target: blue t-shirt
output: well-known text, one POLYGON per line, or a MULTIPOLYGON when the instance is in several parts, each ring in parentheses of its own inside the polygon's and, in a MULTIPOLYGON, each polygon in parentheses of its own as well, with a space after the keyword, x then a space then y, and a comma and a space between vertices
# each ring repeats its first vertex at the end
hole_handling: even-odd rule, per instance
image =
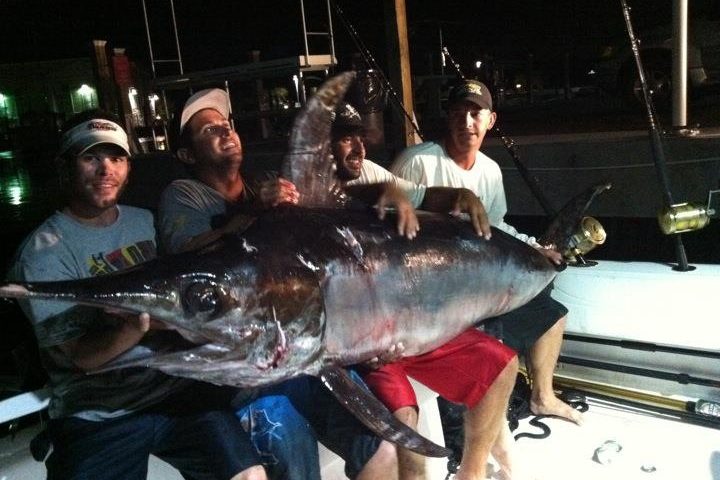
MULTIPOLYGON (((101 310, 62 302, 42 300, 21 301, 21 307, 32 323, 41 351, 43 362, 49 376, 52 393, 49 410, 52 419, 71 415, 90 420, 100 420, 117 417, 154 404, 185 385, 187 381, 168 376, 155 370, 140 368, 124 369, 90 376, 78 368, 58 346, 94 330, 108 328, 108 324, 119 320, 101 314, 101 310)), ((124 269, 156 257, 155 231, 150 211, 128 206, 118 206, 119 216, 112 225, 101 227, 87 226, 58 211, 27 237, 18 250, 15 261, 8 276, 12 281, 45 281, 68 280, 97 276, 124 269)))

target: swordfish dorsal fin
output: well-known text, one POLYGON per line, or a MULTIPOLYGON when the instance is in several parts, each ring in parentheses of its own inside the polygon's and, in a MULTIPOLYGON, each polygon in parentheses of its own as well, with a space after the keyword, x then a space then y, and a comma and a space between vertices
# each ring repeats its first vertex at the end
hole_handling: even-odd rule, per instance
POLYGON ((334 172, 335 168, 330 149, 330 131, 335 108, 355 78, 355 72, 344 72, 327 80, 310 99, 294 120, 287 153, 283 161, 281 172, 282 176, 294 183, 300 194, 299 205, 307 207, 332 207, 338 205, 338 198, 334 187, 336 182, 334 172))

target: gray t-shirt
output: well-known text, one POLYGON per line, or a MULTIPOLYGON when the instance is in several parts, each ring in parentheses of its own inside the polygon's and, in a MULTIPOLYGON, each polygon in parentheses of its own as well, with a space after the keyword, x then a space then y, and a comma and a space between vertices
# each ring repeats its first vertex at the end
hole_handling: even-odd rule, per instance
POLYGON ((251 183, 246 182, 241 198, 235 202, 229 202, 216 190, 200 181, 193 179, 180 179, 172 182, 162 193, 158 210, 158 225, 161 249, 165 253, 178 253, 191 238, 221 227, 234 215, 240 213, 251 215, 257 214, 257 210, 253 209, 253 202, 256 197, 256 192, 251 183))
MULTIPOLYGON (((125 369, 94 375, 88 375, 75 366, 59 347, 63 343, 78 338, 91 331, 108 327, 109 322, 118 321, 102 314, 99 309, 52 301, 33 300, 21 302, 21 307, 32 323, 41 351, 42 360, 49 376, 52 393, 49 409, 50 418, 73 416, 95 421, 117 417, 154 404, 185 385, 187 381, 165 375, 155 370, 140 368, 125 369)), ((106 227, 94 227, 82 224, 58 211, 27 237, 18 250, 15 261, 8 275, 9 279, 20 281, 45 281, 68 280, 98 276, 127 268, 157 256, 152 214, 148 211, 128 206, 118 206, 119 214, 115 223, 106 227)), ((131 355, 133 349, 143 349, 141 344, 126 352, 131 355)))

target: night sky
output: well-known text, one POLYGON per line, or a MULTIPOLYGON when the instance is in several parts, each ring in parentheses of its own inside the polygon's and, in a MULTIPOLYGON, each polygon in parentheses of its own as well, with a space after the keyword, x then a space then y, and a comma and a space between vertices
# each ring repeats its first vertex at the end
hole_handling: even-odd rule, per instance
MULTIPOLYGON (((624 35, 624 24, 619 1, 603 0, 508 0, 464 1, 406 0, 409 35, 414 73, 438 73, 439 63, 440 35, 454 56, 465 65, 486 55, 507 60, 523 59, 531 52, 540 63, 556 64, 566 51, 580 64, 592 58, 613 38, 624 35)), ((0 63, 87 56, 91 39, 106 39, 110 46, 127 48, 128 55, 139 65, 149 71, 149 57, 141 0, 67 1, 0 0, 3 42, 0 46, 0 63)), ((303 46, 299 0, 260 0, 253 2, 234 0, 174 0, 181 50, 186 72, 228 66, 248 62, 250 49, 261 50, 261 59, 272 59, 301 54, 303 46)), ((385 65, 386 42, 383 3, 392 5, 391 0, 337 0, 347 18, 381 66, 385 65)), ((170 30, 169 0, 146 0, 156 59, 174 57, 174 45, 170 30)), ((637 28, 670 21, 672 0, 629 0, 633 8, 633 19, 637 28)), ((334 24, 338 58, 348 57, 356 50, 344 26, 335 17, 334 24)), ((691 3, 691 13, 701 14, 706 10, 718 7, 719 0, 696 0, 691 3)), ((325 0, 304 0, 310 18, 323 20, 325 15, 311 15, 319 8, 324 12, 325 0)), ((323 24, 308 24, 308 30, 323 30, 323 24)))

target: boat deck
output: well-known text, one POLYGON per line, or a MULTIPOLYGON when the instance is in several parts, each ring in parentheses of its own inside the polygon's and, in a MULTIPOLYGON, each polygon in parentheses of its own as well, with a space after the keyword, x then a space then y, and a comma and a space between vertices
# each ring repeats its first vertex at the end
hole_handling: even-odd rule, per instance
MULTIPOLYGON (((581 427, 555 418, 543 420, 551 428, 551 434, 545 439, 520 438, 516 443, 516 478, 520 480, 605 480, 609 479, 638 480, 664 480, 669 479, 720 480, 720 429, 698 426, 636 412, 627 411, 590 401, 590 408, 585 414, 585 422, 581 427), (618 453, 609 447, 601 459, 608 463, 602 464, 593 459, 596 451, 609 441, 614 442, 622 448, 618 453)), ((0 480, 40 479, 45 477, 44 465, 31 459, 28 448, 29 442, 40 427, 34 426, 21 430, 12 440, 8 435, 0 440, 0 480)), ((179 474, 164 462, 151 457, 148 480, 179 480, 179 474)), ((539 431, 529 423, 529 419, 523 419, 515 433, 539 431)), ((332 476, 323 480, 335 480, 343 477, 332 476)))
MULTIPOLYGON (((643 413, 630 411, 589 401, 589 410, 584 414, 585 421, 582 427, 556 418, 544 420, 551 430, 550 436, 544 439, 521 438, 516 442, 517 471, 519 479, 534 480, 604 480, 611 479, 634 480, 658 480, 675 479, 720 480, 720 429, 703 427, 643 413), (616 452, 615 445, 622 448, 616 452), (605 445, 604 450, 596 454, 605 445)), ((524 419, 514 433, 539 431, 524 419)))

